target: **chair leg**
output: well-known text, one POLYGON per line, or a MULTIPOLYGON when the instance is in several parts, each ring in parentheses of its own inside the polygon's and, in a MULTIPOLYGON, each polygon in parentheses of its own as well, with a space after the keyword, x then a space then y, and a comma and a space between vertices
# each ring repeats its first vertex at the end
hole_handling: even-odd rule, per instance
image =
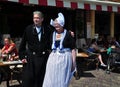
POLYGON ((7 87, 11 87, 9 85, 9 79, 7 79, 6 83, 7 87))
POLYGON ((11 72, 10 81, 12 84, 13 76, 13 72, 11 72))
POLYGON ((21 81, 18 79, 17 81, 19 82, 20 86, 22 85, 21 81))
POLYGON ((96 69, 99 70, 99 60, 97 59, 96 65, 96 69))

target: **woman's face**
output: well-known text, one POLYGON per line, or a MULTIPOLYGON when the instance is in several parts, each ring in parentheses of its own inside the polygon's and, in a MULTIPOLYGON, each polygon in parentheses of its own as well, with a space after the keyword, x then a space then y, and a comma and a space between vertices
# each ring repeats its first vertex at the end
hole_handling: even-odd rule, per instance
POLYGON ((57 32, 59 33, 63 32, 63 27, 59 24, 57 20, 54 21, 54 26, 57 32))
POLYGON ((10 44, 10 41, 6 38, 5 37, 4 42, 6 45, 10 44))

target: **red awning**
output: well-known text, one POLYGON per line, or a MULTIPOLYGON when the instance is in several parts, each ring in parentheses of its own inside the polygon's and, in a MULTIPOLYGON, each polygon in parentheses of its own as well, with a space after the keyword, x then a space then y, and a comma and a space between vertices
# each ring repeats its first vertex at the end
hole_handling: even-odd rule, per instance
POLYGON ((1 0, 4 1, 9 1, 22 3, 29 4, 34 4, 44 6, 50 6, 63 7, 75 9, 79 9, 94 10, 103 11, 116 12, 120 12, 120 5, 116 5, 112 4, 114 5, 110 4, 103 4, 99 3, 101 4, 97 3, 93 3, 81 2, 73 2, 65 0, 66 1, 62 0, 1 0))

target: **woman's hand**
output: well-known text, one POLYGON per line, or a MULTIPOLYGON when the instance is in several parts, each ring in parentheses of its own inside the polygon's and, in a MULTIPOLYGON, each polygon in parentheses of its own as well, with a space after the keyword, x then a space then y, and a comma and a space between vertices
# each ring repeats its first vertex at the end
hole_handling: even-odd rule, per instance
POLYGON ((5 50, 5 53, 8 54, 10 52, 7 50, 5 50))
POLYGON ((73 61, 71 71, 74 71, 76 67, 76 63, 74 62, 73 61))
POLYGON ((4 54, 8 54, 10 52, 7 50, 5 50, 1 53, 4 54))

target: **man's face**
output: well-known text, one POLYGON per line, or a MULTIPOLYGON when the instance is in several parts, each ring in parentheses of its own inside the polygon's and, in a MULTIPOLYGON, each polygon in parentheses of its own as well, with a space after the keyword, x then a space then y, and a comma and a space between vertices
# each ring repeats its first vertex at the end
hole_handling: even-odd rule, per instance
POLYGON ((34 14, 33 17, 33 21, 36 26, 37 26, 41 25, 43 21, 43 17, 42 17, 38 14, 34 14))

